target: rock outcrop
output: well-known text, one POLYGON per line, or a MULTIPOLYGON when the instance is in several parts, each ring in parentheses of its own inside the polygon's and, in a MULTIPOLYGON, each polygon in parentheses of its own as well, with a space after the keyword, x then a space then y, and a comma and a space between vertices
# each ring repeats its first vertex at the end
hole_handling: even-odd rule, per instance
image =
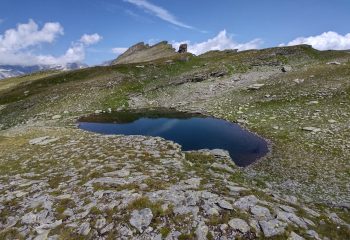
POLYGON ((160 59, 172 58, 175 56, 179 55, 173 47, 166 41, 164 41, 159 43, 152 46, 147 45, 149 44, 145 44, 142 42, 138 43, 129 48, 126 52, 120 55, 117 59, 113 61, 111 65, 135 63, 148 62, 160 59))
POLYGON ((178 53, 187 53, 187 44, 181 44, 179 48, 178 53))

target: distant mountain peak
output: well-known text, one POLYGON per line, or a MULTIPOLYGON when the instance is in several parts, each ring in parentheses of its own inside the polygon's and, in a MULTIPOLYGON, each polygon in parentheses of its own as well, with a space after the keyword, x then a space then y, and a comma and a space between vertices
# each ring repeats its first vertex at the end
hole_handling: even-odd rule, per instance
POLYGON ((67 63, 69 64, 61 65, 36 65, 30 66, 10 65, 0 65, 0 80, 6 78, 15 77, 40 71, 47 71, 51 70, 64 71, 79 69, 88 67, 88 65, 81 63, 67 63))

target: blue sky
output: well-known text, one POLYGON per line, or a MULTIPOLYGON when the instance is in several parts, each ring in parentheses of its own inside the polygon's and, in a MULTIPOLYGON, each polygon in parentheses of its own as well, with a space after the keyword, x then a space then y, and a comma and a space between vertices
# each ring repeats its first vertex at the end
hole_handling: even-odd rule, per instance
POLYGON ((20 64, 24 61, 31 62, 65 63, 69 61, 82 61, 91 64, 97 64, 116 57, 124 48, 141 41, 152 43, 163 40, 168 40, 176 46, 181 42, 185 41, 190 44, 190 50, 197 54, 212 49, 238 48, 242 50, 250 48, 261 48, 289 44, 308 43, 319 49, 350 49, 350 0, 222 0, 218 1, 190 0, 51 0, 0 0, 0 64, 20 64), (28 29, 20 32, 17 24, 22 24, 23 28, 28 29), (10 29, 14 30, 9 35, 5 33, 10 29), (23 43, 24 39, 32 43, 28 44, 23 43), (48 23, 55 23, 56 25, 44 25, 48 23))

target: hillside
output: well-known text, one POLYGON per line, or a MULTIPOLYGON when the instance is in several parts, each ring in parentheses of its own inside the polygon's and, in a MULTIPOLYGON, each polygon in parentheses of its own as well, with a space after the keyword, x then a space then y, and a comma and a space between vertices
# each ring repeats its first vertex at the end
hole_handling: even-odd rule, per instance
POLYGON ((1 80, 0 88, 0 239, 24 238, 53 239, 302 239, 350 239, 349 201, 350 163, 350 53, 343 51, 318 51, 307 45, 237 52, 233 51, 212 51, 199 56, 177 53, 166 42, 151 47, 140 43, 132 47, 109 66, 102 66, 66 72, 45 73, 1 80), (182 111, 200 113, 237 123, 269 141, 270 154, 244 169, 236 166, 226 153, 212 151, 196 151, 184 152, 178 144, 159 138, 119 135, 107 136, 81 131, 76 124, 79 117, 103 111, 140 108, 145 109, 170 108, 182 111))

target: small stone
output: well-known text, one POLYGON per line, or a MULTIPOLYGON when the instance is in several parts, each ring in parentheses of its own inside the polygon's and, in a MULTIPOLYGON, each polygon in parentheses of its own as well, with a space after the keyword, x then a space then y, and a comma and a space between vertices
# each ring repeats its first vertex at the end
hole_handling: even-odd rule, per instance
POLYGON ((332 124, 337 123, 337 121, 332 119, 328 120, 328 122, 332 124))
POLYGON ((219 215, 219 211, 215 208, 210 208, 207 212, 207 214, 212 216, 215 215, 219 215))
POLYGON ((302 130, 316 133, 321 131, 321 129, 320 128, 312 127, 303 127, 302 130))
POLYGON ((87 236, 90 232, 91 228, 90 227, 90 223, 86 222, 85 222, 82 224, 81 225, 78 230, 78 232, 80 235, 87 236))
POLYGON ((312 230, 308 230, 306 233, 311 237, 317 240, 321 240, 321 239, 316 231, 312 230))
POLYGON ((304 82, 304 79, 297 79, 293 80, 295 83, 300 84, 304 82))
POLYGON ((250 227, 244 220, 237 218, 233 218, 235 219, 230 220, 228 223, 229 226, 235 230, 237 230, 244 234, 244 233, 248 233, 246 232, 250 231, 250 227))
POLYGON ((104 234, 110 232, 114 227, 114 223, 111 223, 109 224, 100 231, 101 234, 104 234))
POLYGON ((106 219, 105 218, 101 218, 97 220, 95 226, 96 229, 102 229, 106 224, 106 219))
POLYGON ((253 84, 247 87, 249 88, 246 89, 251 90, 258 90, 264 86, 266 85, 264 84, 253 84))
POLYGON ((131 215, 130 221, 129 221, 132 226, 133 226, 141 233, 149 226, 153 218, 153 215, 151 209, 147 208, 140 210, 134 210, 131 215))
POLYGON ((54 115, 52 118, 52 120, 56 120, 61 118, 63 116, 59 115, 54 115))
POLYGON ((325 64, 330 65, 341 65, 341 63, 336 61, 332 61, 334 62, 328 62, 325 64))
POLYGON ((234 209, 231 203, 230 203, 225 200, 221 200, 217 202, 218 206, 224 209, 231 210, 233 210, 234 209))
POLYGON ((292 67, 288 66, 283 66, 281 70, 283 72, 288 72, 292 71, 292 67))
POLYGON ((74 213, 72 209, 66 209, 63 213, 63 215, 68 216, 70 217, 74 215, 74 213))
POLYGON ((211 154, 217 157, 230 158, 230 155, 228 151, 221 149, 213 149, 209 151, 211 154))
POLYGON ((196 236, 198 240, 206 240, 207 238, 207 236, 209 229, 205 224, 206 223, 200 223, 195 232, 196 236))

